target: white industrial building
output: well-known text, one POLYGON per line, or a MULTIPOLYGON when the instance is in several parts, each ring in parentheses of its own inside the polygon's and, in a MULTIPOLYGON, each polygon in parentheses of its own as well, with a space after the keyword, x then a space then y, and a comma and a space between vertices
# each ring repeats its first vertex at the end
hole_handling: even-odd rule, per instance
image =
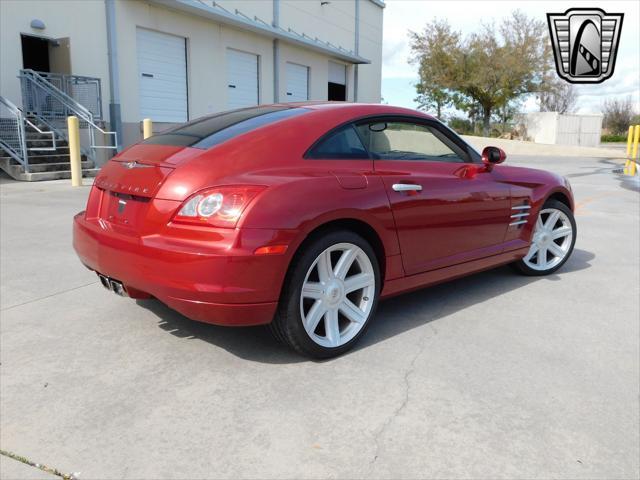
MULTIPOLYGON (((8 132, 9 117, 19 116, 18 110, 41 129, 54 131, 64 145, 63 115, 72 114, 80 117, 84 132, 86 155, 100 162, 97 147, 111 144, 116 131, 120 147, 140 139, 140 120, 151 117, 157 130, 213 112, 264 103, 313 100, 380 101, 382 28, 384 3, 380 0, 3 0, 0 4, 0 54, 2 65, 0 80, 0 121, 0 144, 13 144, 12 161, 17 172, 16 158, 20 133, 8 132)), ((26 145, 27 156, 42 155, 26 145)), ((31 126, 25 123, 27 141, 31 126)))

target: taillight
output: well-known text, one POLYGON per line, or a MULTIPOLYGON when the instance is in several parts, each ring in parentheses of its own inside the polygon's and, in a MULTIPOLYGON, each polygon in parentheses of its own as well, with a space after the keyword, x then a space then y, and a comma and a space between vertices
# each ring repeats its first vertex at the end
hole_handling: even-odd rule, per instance
POLYGON ((243 212, 257 194, 266 188, 262 186, 223 186, 202 191, 192 196, 185 201, 173 219, 174 222, 201 225, 208 225, 216 227, 234 228, 243 212))

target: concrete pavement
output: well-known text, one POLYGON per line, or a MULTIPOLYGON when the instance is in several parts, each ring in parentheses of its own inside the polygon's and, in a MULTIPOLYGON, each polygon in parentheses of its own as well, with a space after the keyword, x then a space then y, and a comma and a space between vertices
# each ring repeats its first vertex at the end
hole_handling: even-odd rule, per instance
MULTIPOLYGON (((352 353, 328 362, 308 362, 277 345, 263 328, 228 329, 192 322, 156 302, 124 299, 105 291, 75 257, 71 247, 71 216, 84 206, 88 188, 71 189, 66 181, 37 184, 4 183, 0 187, 0 447, 80 478, 560 478, 639 478, 639 423, 640 211, 638 192, 610 172, 621 163, 605 159, 558 157, 511 157, 509 163, 550 169, 570 177, 577 200, 578 241, 572 259, 556 274, 546 278, 525 278, 505 267, 383 302, 365 338, 352 353)), ((38 478, 41 472, 15 468, 2 458, 0 478, 38 478)))

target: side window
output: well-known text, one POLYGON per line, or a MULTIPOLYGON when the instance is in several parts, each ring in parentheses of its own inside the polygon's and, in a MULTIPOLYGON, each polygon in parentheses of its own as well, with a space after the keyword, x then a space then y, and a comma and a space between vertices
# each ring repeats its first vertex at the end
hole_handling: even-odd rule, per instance
POLYGON ((418 123, 395 121, 386 122, 379 121, 362 124, 357 126, 358 131, 367 149, 375 159, 404 160, 450 162, 469 162, 467 152, 436 128, 418 123))
POLYGON ((352 125, 347 125, 338 129, 327 136, 314 146, 307 155, 307 158, 324 159, 368 159, 369 156, 355 130, 352 125))

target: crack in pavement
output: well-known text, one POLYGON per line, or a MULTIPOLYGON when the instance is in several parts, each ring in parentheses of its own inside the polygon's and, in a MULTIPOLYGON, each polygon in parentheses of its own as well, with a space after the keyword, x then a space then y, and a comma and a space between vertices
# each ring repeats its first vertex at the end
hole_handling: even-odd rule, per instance
MULTIPOLYGON (((369 473, 370 473, 379 456, 381 447, 380 442, 380 438, 384 435, 386 431, 394 421, 402 412, 407 407, 410 397, 410 386, 409 377, 414 373, 416 361, 425 351, 427 340, 438 334, 437 330, 430 322, 428 325, 433 335, 427 333, 422 336, 419 342, 419 347, 416 353, 413 357, 406 370, 403 378, 404 382, 404 396, 402 402, 386 420, 374 435, 374 439, 376 447, 373 458, 370 462, 370 466, 369 473)), ((445 309, 446 302, 440 310, 439 315, 445 309)))
POLYGON ((0 311, 5 311, 22 306, 37 302, 46 299, 65 293, 66 293, 82 288, 98 283, 98 280, 92 282, 60 291, 41 297, 17 304, 2 308, 0 311))
POLYGON ((77 480, 78 476, 78 473, 67 474, 61 472, 57 469, 43 464, 36 463, 32 461, 25 457, 16 454, 12 452, 0 449, 0 455, 7 457, 32 467, 37 468, 43 471, 51 474, 60 477, 65 480, 77 480))

